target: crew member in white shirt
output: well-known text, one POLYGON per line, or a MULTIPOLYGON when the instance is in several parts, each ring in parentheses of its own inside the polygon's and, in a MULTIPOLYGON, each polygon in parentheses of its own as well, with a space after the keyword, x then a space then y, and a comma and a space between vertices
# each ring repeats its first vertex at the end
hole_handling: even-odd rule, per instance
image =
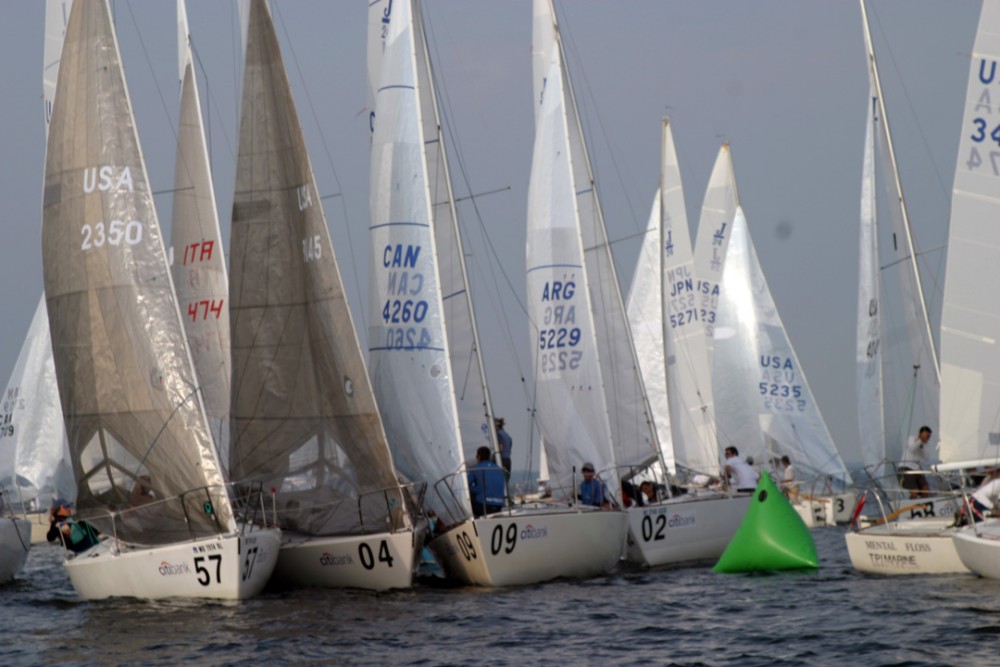
POLYGON ((909 490, 909 498, 926 497, 930 495, 930 488, 925 476, 914 471, 923 469, 923 462, 927 458, 925 446, 933 433, 929 426, 922 426, 917 435, 910 438, 906 445, 904 455, 897 467, 900 483, 903 489, 909 490))
POLYGON ((756 487, 758 475, 746 462, 739 458, 739 453, 736 447, 730 446, 725 449, 725 476, 731 488, 733 488, 738 492, 753 492, 756 487))

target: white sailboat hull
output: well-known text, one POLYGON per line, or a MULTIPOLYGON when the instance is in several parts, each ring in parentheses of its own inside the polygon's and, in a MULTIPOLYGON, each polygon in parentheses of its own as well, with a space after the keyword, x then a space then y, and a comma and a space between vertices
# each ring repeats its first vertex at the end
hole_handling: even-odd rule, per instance
POLYGON ((277 562, 280 540, 280 529, 250 529, 243 536, 229 535, 151 548, 119 550, 114 539, 108 539, 89 550, 69 558, 65 563, 67 573, 74 587, 83 599, 102 599, 110 597, 132 597, 146 599, 178 598, 245 599, 257 595, 267 583, 277 562))
POLYGON ((31 526, 29 521, 17 518, 0 518, 0 584, 6 583, 15 577, 25 564, 31 546, 31 526))
POLYGON ((969 569, 962 563, 952 538, 957 533, 950 519, 939 519, 935 518, 892 523, 874 526, 846 534, 845 538, 850 559, 855 569, 862 572, 899 575, 910 574, 933 574, 968 573, 969 569))
POLYGON ((963 564, 972 572, 982 577, 993 579, 1000 579, 1000 522, 993 520, 986 523, 962 529, 953 534, 954 546, 963 564))
POLYGON ((330 588, 353 588, 377 591, 411 588, 419 551, 414 531, 346 536, 312 537, 285 533, 273 577, 283 583, 298 586, 314 586, 330 588))
POLYGON ((620 560, 627 530, 627 519, 623 512, 544 506, 521 508, 463 522, 432 541, 429 546, 441 561, 448 575, 467 584, 498 587, 530 584, 558 578, 585 578, 601 575, 611 570, 620 560))
POLYGON ((645 507, 634 507, 627 510, 629 530, 626 553, 626 561, 651 567, 717 559, 724 551, 740 524, 752 498, 751 494, 738 496, 682 497, 671 499, 657 505, 645 507))

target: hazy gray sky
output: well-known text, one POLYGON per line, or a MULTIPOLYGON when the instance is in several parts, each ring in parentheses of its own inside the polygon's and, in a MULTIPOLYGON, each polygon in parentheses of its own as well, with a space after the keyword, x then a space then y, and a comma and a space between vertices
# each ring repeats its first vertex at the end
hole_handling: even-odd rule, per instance
MULTIPOLYGON (((860 460, 853 389, 859 200, 867 88, 867 73, 859 7, 852 0, 642 0, 557 2, 574 85, 588 127, 591 156, 623 287, 627 290, 658 177, 660 117, 670 114, 678 149, 691 224, 696 225, 707 179, 721 140, 731 142, 742 205, 775 301, 834 438, 847 461, 860 460)), ((489 379, 497 414, 506 416, 515 442, 515 467, 526 467, 529 431, 527 392, 519 374, 530 377, 529 334, 523 310, 526 192, 533 140, 530 60, 531 14, 528 0, 432 0, 424 7, 451 136, 456 193, 508 190, 460 205, 489 379)), ((357 323, 367 305, 368 143, 364 1, 271 0, 321 194, 330 195, 325 208, 357 323)), ((971 46, 981 3, 973 0, 877 0, 870 14, 903 181, 920 248, 931 249, 945 245, 951 185, 971 46)), ((44 148, 41 84, 44 2, 4 3, 1 23, 0 180, 4 237, 0 250, 0 382, 7 382, 41 291, 40 212, 44 148)), ((151 182, 156 191, 172 188, 177 108, 175 9, 169 0, 114 0, 121 50, 151 182)), ((234 0, 196 1, 188 9, 209 122, 220 218, 227 239, 235 167, 237 38, 234 0)), ((943 252, 926 254, 929 298, 939 306, 943 275, 943 252)), ((170 195, 157 199, 161 225, 170 224, 170 195)))

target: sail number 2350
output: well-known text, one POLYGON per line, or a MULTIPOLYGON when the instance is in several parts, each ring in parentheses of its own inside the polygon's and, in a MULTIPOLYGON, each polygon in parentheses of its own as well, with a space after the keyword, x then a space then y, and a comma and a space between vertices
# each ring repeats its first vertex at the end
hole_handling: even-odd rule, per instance
POLYGON ((127 223, 119 220, 113 220, 106 226, 102 221, 92 225, 86 224, 81 228, 82 237, 81 250, 87 251, 93 248, 99 248, 107 244, 118 247, 123 241, 129 245, 136 245, 142 240, 143 232, 143 225, 138 221, 133 220, 127 223))

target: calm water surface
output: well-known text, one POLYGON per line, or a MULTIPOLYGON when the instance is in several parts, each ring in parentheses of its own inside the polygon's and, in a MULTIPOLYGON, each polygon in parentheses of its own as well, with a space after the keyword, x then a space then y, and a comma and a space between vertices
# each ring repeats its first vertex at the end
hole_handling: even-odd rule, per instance
POLYGON ((421 588, 388 594, 311 590, 273 592, 244 603, 111 601, 79 602, 61 566, 61 549, 37 544, 19 581, 0 589, 0 665, 137 664, 191 665, 262 664, 399 664, 422 665, 534 664, 778 665, 999 665, 1000 657, 1000 583, 967 576, 890 578, 858 574, 851 568, 839 527, 813 531, 821 561, 819 573, 746 576, 714 574, 709 567, 622 573, 583 582, 564 582, 502 590, 421 588))

